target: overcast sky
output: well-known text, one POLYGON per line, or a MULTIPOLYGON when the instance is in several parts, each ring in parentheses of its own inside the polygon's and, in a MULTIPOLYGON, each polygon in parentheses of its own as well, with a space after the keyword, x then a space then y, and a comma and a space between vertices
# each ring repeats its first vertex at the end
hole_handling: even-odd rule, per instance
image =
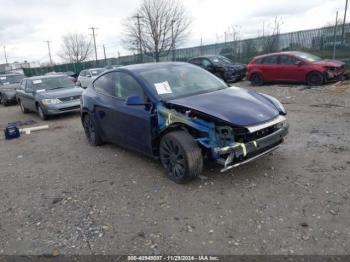
MULTIPOLYGON (((139 0, 101 0, 97 1, 83 0, 0 0, 0 64, 5 62, 3 48, 5 44, 9 62, 26 60, 31 61, 48 62, 47 44, 43 41, 50 40, 53 57, 54 61, 60 62, 56 54, 60 50, 61 36, 68 32, 78 32, 88 36, 92 33, 88 28, 93 26, 98 28, 96 39, 99 59, 103 57, 102 43, 106 45, 107 57, 117 56, 118 50, 122 55, 127 53, 120 40, 123 35, 122 21, 133 13, 139 4, 139 0)), ((339 16, 343 16, 345 0, 200 0, 182 0, 183 4, 186 6, 193 21, 190 34, 186 46, 194 46, 199 44, 202 36, 204 44, 214 43, 219 39, 223 40, 224 32, 234 25, 241 31, 241 38, 255 37, 262 33, 262 26, 265 21, 265 30, 269 31, 269 23, 271 26, 275 16, 281 17, 283 21, 281 32, 315 28, 334 22, 336 10, 340 11, 339 16)))

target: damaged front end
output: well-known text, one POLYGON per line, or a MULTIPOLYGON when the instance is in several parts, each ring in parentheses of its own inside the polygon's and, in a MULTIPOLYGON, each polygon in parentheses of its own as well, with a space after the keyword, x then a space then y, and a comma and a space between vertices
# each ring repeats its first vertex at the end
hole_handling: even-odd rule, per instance
POLYGON ((283 141, 288 132, 289 127, 284 116, 280 115, 270 121, 255 126, 239 127, 221 120, 191 109, 172 104, 164 104, 160 103, 157 107, 158 124, 159 134, 174 126, 180 126, 188 130, 197 142, 202 148, 204 152, 208 154, 211 159, 224 167, 220 170, 223 172, 251 161, 259 157, 269 153, 276 149, 283 141))

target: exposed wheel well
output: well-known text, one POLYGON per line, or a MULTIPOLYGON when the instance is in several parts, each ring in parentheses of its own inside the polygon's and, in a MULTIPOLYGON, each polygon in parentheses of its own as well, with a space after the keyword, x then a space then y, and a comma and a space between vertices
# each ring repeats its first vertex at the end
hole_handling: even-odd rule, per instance
POLYGON ((154 144, 155 154, 158 155, 159 155, 159 145, 162 138, 162 137, 171 132, 178 131, 184 131, 190 134, 194 139, 200 135, 200 131, 192 127, 182 123, 173 123, 173 124, 169 126, 164 130, 160 133, 160 134, 155 140, 153 144, 154 144))

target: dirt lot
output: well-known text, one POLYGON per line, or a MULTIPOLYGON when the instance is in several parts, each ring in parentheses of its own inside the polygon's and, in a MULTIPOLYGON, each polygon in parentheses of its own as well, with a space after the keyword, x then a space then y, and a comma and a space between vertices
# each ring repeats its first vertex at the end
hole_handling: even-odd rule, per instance
MULTIPOLYGON (((161 165, 156 161, 112 145, 94 148, 86 142, 78 114, 73 114, 49 120, 50 130, 22 136, 19 140, 10 141, 0 140, 0 254, 163 254, 348 254, 350 243, 350 83, 307 89, 303 86, 268 86, 252 88, 245 81, 237 84, 276 96, 284 103, 289 113, 290 133, 285 143, 271 155, 226 173, 220 173, 218 167, 208 164, 201 178, 187 185, 175 184, 165 177, 161 165)), ((27 119, 32 119, 42 124, 35 114, 23 115, 17 106, 5 107, 0 106, 0 129, 4 128, 8 122, 27 119)))

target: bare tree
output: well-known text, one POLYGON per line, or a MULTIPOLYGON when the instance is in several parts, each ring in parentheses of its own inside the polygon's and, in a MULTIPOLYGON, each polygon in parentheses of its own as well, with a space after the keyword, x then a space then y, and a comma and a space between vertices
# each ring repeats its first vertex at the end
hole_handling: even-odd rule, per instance
POLYGON ((278 18, 277 15, 274 20, 274 22, 272 26, 272 31, 271 33, 267 32, 269 33, 264 32, 264 34, 262 37, 263 44, 262 49, 263 52, 266 53, 277 51, 279 47, 279 38, 280 34, 281 26, 283 23, 282 18, 278 18))
POLYGON ((61 51, 58 54, 64 61, 72 63, 78 63, 82 62, 86 60, 91 56, 92 52, 92 47, 91 40, 90 40, 85 36, 81 34, 75 33, 68 33, 62 37, 61 51))
POLYGON ((186 38, 188 29, 191 22, 184 6, 177 0, 143 0, 135 15, 127 19, 124 25, 126 33, 124 43, 129 50, 136 51, 142 55, 142 51, 147 55, 152 56, 157 61, 159 61, 160 57, 168 55, 170 51, 180 44, 186 38))

